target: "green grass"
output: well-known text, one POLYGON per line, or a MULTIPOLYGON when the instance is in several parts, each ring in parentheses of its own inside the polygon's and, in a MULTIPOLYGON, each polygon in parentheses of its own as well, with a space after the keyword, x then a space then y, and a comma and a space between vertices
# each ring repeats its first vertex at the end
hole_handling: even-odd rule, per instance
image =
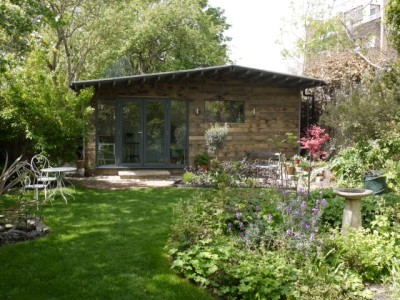
POLYGON ((51 233, 42 239, 18 244, 10 244, 0 247, 0 299, 213 299, 209 294, 181 278, 172 272, 164 247, 167 241, 173 212, 172 207, 181 198, 190 197, 194 190, 173 188, 112 191, 94 190, 77 187, 74 200, 70 200, 67 205, 60 199, 56 199, 53 207, 46 206, 44 212, 45 223, 51 228, 51 233))

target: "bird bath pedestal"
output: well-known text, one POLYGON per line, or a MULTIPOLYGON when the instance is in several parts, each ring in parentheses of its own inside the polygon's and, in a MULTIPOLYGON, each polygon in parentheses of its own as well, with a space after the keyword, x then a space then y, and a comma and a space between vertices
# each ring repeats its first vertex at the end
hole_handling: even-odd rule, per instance
POLYGON ((354 188, 334 188, 334 193, 340 196, 345 198, 345 207, 343 213, 342 227, 341 232, 346 233, 349 227, 356 228, 360 228, 362 224, 361 211, 361 199, 372 194, 374 192, 368 189, 354 188))

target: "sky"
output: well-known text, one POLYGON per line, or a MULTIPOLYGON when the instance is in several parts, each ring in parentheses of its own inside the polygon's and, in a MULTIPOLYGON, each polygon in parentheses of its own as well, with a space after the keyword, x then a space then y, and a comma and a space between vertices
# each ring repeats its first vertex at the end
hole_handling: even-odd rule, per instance
POLYGON ((282 45, 276 43, 280 38, 281 27, 285 26, 282 19, 285 15, 289 20, 290 8, 290 0, 280 0, 276 1, 266 0, 208 0, 211 6, 222 8, 225 12, 226 22, 232 26, 225 34, 233 39, 229 44, 231 52, 230 59, 234 60, 235 64, 247 67, 257 68, 272 71, 287 73, 289 65, 281 56, 282 45))

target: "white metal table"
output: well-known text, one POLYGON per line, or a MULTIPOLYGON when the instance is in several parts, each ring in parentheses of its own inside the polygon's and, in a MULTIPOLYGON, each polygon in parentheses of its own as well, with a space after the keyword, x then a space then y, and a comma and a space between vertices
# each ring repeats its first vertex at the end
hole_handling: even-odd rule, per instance
POLYGON ((77 167, 48 167, 50 168, 45 168, 41 170, 42 172, 55 174, 57 184, 54 193, 51 195, 53 196, 57 193, 59 193, 65 201, 67 204, 67 196, 71 196, 73 198, 75 197, 71 194, 65 191, 65 187, 64 177, 66 173, 73 173, 77 171, 77 167))

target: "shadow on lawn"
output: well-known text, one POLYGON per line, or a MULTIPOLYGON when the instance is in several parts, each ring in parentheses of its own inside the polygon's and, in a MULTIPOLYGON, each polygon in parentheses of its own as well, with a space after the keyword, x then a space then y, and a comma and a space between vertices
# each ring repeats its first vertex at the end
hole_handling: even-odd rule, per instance
POLYGON ((152 189, 109 191, 91 190, 79 187, 74 194, 75 198, 66 205, 57 200, 53 207, 49 206, 44 210, 45 221, 52 231, 46 238, 32 242, 10 245, 0 248, 0 264, 5 272, 0 272, 0 299, 19 299, 23 298, 38 299, 48 298, 67 299, 75 298, 106 299, 212 299, 207 293, 183 280, 172 272, 164 249, 168 236, 172 215, 172 206, 181 198, 190 197, 193 191, 185 189, 152 189))

